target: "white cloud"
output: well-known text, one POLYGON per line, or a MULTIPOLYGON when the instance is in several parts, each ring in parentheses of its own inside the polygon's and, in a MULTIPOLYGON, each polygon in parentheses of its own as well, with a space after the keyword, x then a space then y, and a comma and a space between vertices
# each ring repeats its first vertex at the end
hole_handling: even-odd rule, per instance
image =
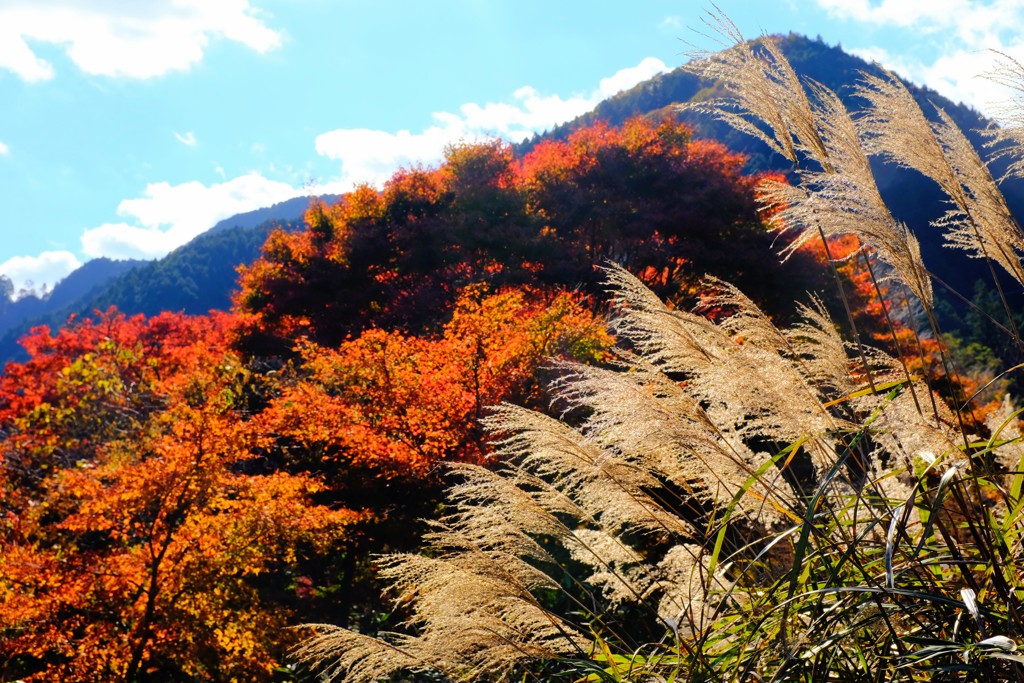
POLYGON ((54 78, 54 67, 33 51, 29 41, 59 46, 83 72, 94 75, 148 78, 174 71, 186 70, 201 60, 211 39, 219 38, 240 43, 261 53, 280 46, 281 35, 267 26, 246 0, 147 0, 143 2, 116 2, 109 0, 34 0, 30 2, 0 2, 0 69, 10 70, 29 83, 54 78))
POLYGON ((197 139, 192 131, 188 131, 183 134, 177 133, 179 132, 174 132, 174 137, 180 142, 185 145, 189 147, 195 147, 197 143, 197 139))
POLYGON ((877 4, 864 0, 817 0, 818 5, 828 13, 838 18, 884 27, 906 28, 921 33, 931 33, 951 30, 959 39, 976 46, 988 36, 999 33, 1014 33, 1017 29, 1017 21, 1024 12, 1024 0, 884 0, 877 4))
POLYGON ((933 30, 939 26, 956 24, 963 16, 963 11, 971 0, 885 0, 876 4, 866 0, 818 0, 818 4, 829 13, 838 18, 882 25, 913 26, 920 31, 933 30))
POLYGON ((623 69, 612 76, 601 80, 599 88, 599 99, 605 99, 622 91, 627 90, 640 83, 651 78, 656 75, 668 71, 668 67, 660 60, 649 56, 643 60, 636 66, 623 69))
POLYGON ((1018 33, 1019 22, 1024 16, 1024 0, 884 0, 876 4, 867 0, 817 0, 818 5, 833 17, 886 27, 911 28, 917 33, 928 33, 948 32, 969 47, 981 48, 1001 34, 1013 35, 1018 33))
POLYGON ((52 79, 55 75, 51 64, 36 56, 21 36, 10 27, 0 24, 0 69, 5 69, 13 72, 27 82, 37 82, 52 79))
POLYGON ((211 227, 218 221, 238 213, 267 206, 304 193, 288 184, 268 179, 257 173, 252 172, 221 183, 207 185, 194 181, 176 185, 163 182, 147 185, 143 197, 123 200, 118 207, 118 214, 129 220, 125 222, 107 223, 88 230, 81 237, 82 252, 88 257, 133 258, 157 258, 180 246, 211 227))
POLYGON ((512 101, 487 104, 468 103, 459 107, 458 113, 442 112, 433 114, 434 124, 417 133, 402 129, 396 133, 367 129, 339 129, 320 134, 315 141, 317 154, 342 162, 341 178, 331 186, 331 190, 348 189, 358 182, 382 183, 398 168, 416 163, 432 163, 441 159, 445 146, 463 140, 469 141, 494 136, 517 142, 590 111, 600 101, 668 69, 662 61, 647 57, 637 66, 624 69, 601 81, 597 89, 587 95, 577 95, 566 98, 556 95, 543 95, 528 85, 513 92, 512 101))
POLYGON ((1 141, 0 142, 0 156, 4 156, 9 154, 10 150, 8 145, 1 141))
MULTIPOLYGON (((982 76, 995 68, 996 56, 987 51, 965 50, 960 49, 944 54, 931 64, 922 65, 917 72, 921 75, 916 80, 926 83, 944 96, 956 102, 966 102, 983 112, 994 117, 1002 104, 1014 94, 1005 87, 982 76)), ((1024 60, 1024 45, 1019 44, 1012 46, 1002 46, 999 51, 1013 56, 1019 61, 1024 60)))
POLYGON ((905 56, 893 54, 880 46, 871 46, 867 48, 844 48, 850 53, 870 62, 876 62, 891 71, 920 83, 921 65, 917 62, 907 60, 905 56))
POLYGON ((928 57, 907 56, 899 60, 875 45, 854 50, 857 54, 871 58, 916 82, 927 85, 955 102, 965 102, 982 111, 992 110, 994 104, 1008 97, 1009 92, 994 83, 979 77, 993 68, 995 60, 991 50, 998 50, 1019 58, 1024 55, 1024 44, 1017 29, 1024 21, 1024 0, 887 0, 877 3, 866 0, 816 0, 818 5, 835 18, 882 28, 912 29, 914 33, 926 35, 928 57))
POLYGON ((37 291, 44 286, 51 288, 57 282, 79 267, 81 263, 73 253, 66 251, 48 251, 35 256, 20 256, 11 258, 0 264, 0 273, 10 279, 14 285, 16 293, 22 289, 37 291))
POLYGON ((81 237, 82 251, 89 257, 105 257, 115 259, 154 259, 163 256, 174 248, 174 240, 170 238, 167 231, 157 228, 145 228, 127 223, 107 223, 87 230, 81 237))

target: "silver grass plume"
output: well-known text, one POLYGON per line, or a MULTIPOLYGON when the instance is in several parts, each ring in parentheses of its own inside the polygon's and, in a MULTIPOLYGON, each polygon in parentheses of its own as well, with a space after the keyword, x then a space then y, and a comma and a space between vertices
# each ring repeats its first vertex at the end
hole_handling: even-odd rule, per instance
POLYGON ((714 625, 715 609, 732 584, 720 571, 710 572, 706 555, 697 544, 682 543, 668 550, 658 565, 659 580, 651 593, 659 592, 658 611, 662 619, 670 624, 678 637, 689 638, 698 637, 714 625))
POLYGON ((540 606, 529 591, 541 587, 557 589, 556 582, 518 557, 473 546, 455 529, 445 529, 432 533, 429 540, 436 545, 458 543, 439 558, 402 553, 384 558, 381 574, 399 593, 398 602, 412 606, 412 616, 407 624, 417 629, 416 636, 392 635, 389 640, 368 638, 344 628, 318 625, 315 636, 302 644, 295 654, 300 661, 323 664, 319 672, 323 680, 374 681, 400 670, 440 669, 457 678, 502 677, 520 661, 583 653, 588 641, 569 624, 540 606))
POLYGON ((879 193, 854 124, 841 100, 826 87, 812 82, 813 104, 798 76, 770 36, 760 38, 763 50, 759 55, 720 11, 709 24, 722 38, 734 41, 735 45, 718 53, 697 53, 686 68, 703 78, 722 81, 731 97, 683 107, 707 113, 759 139, 800 167, 798 151, 816 162, 818 170, 800 169, 801 187, 770 181, 763 185, 762 202, 785 209, 774 217, 778 227, 795 227, 801 234, 785 250, 790 253, 814 237, 848 233, 855 234, 895 271, 916 297, 930 305, 933 294, 916 238, 890 214, 879 193))
MULTIPOLYGON (((455 464, 451 470, 459 475, 459 481, 449 488, 447 496, 452 510, 442 518, 442 524, 425 538, 440 547, 485 549, 492 554, 520 558, 528 558, 541 562, 553 562, 553 558, 536 540, 540 536, 564 537, 572 533, 554 514, 516 484, 516 473, 510 469, 500 472, 495 472, 479 466, 467 464, 455 464)), ((574 506, 562 505, 557 509, 561 513, 583 511, 574 506)), ((529 576, 523 576, 520 580, 529 582, 529 576)))
POLYGON ((968 139, 944 110, 938 109, 940 121, 935 125, 937 134, 964 189, 965 204, 947 213, 940 223, 949 229, 945 237, 951 246, 962 249, 974 258, 987 258, 996 262, 1020 283, 1024 285, 1024 268, 1020 262, 1024 252, 1024 234, 1009 209, 1003 195, 986 165, 968 139))
POLYGON ((578 426, 515 406, 498 406, 485 423, 495 437, 497 472, 466 464, 455 466, 456 484, 448 491, 447 513, 426 536, 432 555, 398 554, 381 561, 382 572, 410 613, 407 635, 390 635, 379 641, 341 628, 322 627, 297 651, 302 660, 318 665, 322 678, 367 683, 403 670, 436 669, 457 680, 508 677, 516 667, 537 659, 590 658, 594 645, 589 623, 579 623, 577 614, 634 604, 682 642, 695 642, 712 628, 719 611, 743 600, 743 587, 734 588, 722 557, 712 570, 705 544, 718 530, 699 514, 663 497, 668 487, 702 498, 717 512, 735 500, 739 504, 726 523, 751 535, 741 552, 765 550, 764 565, 784 567, 791 556, 787 544, 764 541, 789 531, 801 499, 764 453, 753 453, 746 441, 758 434, 805 443, 818 470, 836 463, 828 435, 851 426, 830 414, 825 402, 840 395, 858 412, 883 411, 886 422, 879 430, 893 433, 887 470, 896 471, 914 449, 946 447, 944 430, 931 429, 897 397, 889 406, 878 396, 860 395, 861 382, 843 377, 849 363, 847 350, 820 305, 805 306, 803 323, 782 331, 739 290, 716 280, 713 302, 735 312, 720 325, 693 314, 669 310, 635 278, 615 266, 607 273, 620 306, 619 329, 627 332, 636 352, 623 352, 610 369, 558 364, 565 377, 555 386, 562 405, 577 416, 578 426), (585 575, 574 577, 582 593, 572 595, 562 587, 555 546, 585 568, 585 575), (555 614, 537 596, 560 592, 581 609, 555 614))
POLYGON ((798 304, 800 320, 786 331, 787 342, 794 352, 800 359, 800 368, 808 382, 817 386, 822 393, 837 398, 851 394, 860 388, 852 376, 848 354, 849 346, 841 337, 836 326, 820 299, 812 298, 810 305, 798 304))
POLYGON ((663 372, 685 372, 718 362, 721 354, 733 341, 705 317, 683 311, 670 309, 640 281, 623 268, 613 266, 606 269, 605 280, 610 291, 611 303, 620 310, 628 310, 630 314, 620 316, 610 325, 613 331, 630 340, 640 356, 663 372))
MULTIPOLYGON (((551 500, 559 501, 551 511, 562 519, 574 518, 577 527, 556 535, 575 560, 590 569, 585 579, 609 604, 641 603, 663 576, 621 537, 624 532, 641 532, 662 537, 687 537, 704 533, 694 522, 678 517, 650 492, 661 485, 656 477, 637 478, 634 471, 646 471, 641 467, 595 467, 598 462, 611 457, 598 450, 582 448, 583 440, 596 443, 603 440, 586 437, 547 417, 512 406, 500 406, 487 421, 489 427, 500 432, 514 431, 513 436, 500 441, 496 457, 515 462, 505 471, 528 493, 533 504, 544 506, 551 500), (519 448, 532 443, 534 448, 527 454, 519 448), (560 497, 572 502, 567 506, 560 497), (551 495, 557 489, 559 496, 551 495)), ((500 522, 482 533, 500 536, 504 533, 500 522)), ((489 524, 475 520, 469 524, 482 530, 489 524)), ((506 496, 509 501, 518 500, 523 491, 506 496)), ((592 420, 583 430, 592 434, 595 425, 592 420)), ((640 416, 635 413, 624 418, 635 423, 640 416)), ((531 533, 542 531, 542 527, 535 527, 531 533)), ((520 504, 509 509, 518 511, 520 504)), ((691 474, 699 469, 691 466, 691 474)))
MULTIPOLYGON (((925 415, 919 410, 913 393, 923 396, 930 389, 922 382, 914 380, 914 387, 907 386, 893 398, 880 395, 858 397, 853 403, 861 413, 874 415, 871 425, 873 438, 876 445, 866 465, 869 481, 862 492, 869 492, 876 497, 880 508, 888 508, 891 515, 902 505, 901 526, 907 528, 919 524, 921 519, 920 512, 916 504, 919 474, 927 470, 939 473, 965 465, 961 448, 962 440, 956 417, 946 404, 936 397, 936 414, 939 420, 933 421, 931 414, 925 415)), ((883 533, 882 527, 856 532, 879 541, 883 533)), ((863 517, 859 524, 851 517, 848 521, 856 527, 864 523, 863 517)))
POLYGON ((541 586, 556 589, 558 584, 538 570, 530 573, 535 577, 526 583, 521 580, 524 561, 510 569, 510 556, 497 557, 479 549, 461 548, 441 557, 427 557, 411 554, 394 555, 386 559, 380 575, 399 592, 399 602, 409 604, 413 613, 409 623, 418 629, 417 635, 404 641, 406 649, 413 650, 421 660, 440 663, 440 668, 460 672, 466 679, 484 675, 502 675, 521 661, 582 652, 586 641, 569 624, 540 606, 529 590, 541 586))
POLYGON ((726 49, 716 52, 696 50, 690 54, 691 60, 684 68, 702 79, 720 82, 729 94, 726 98, 683 105, 687 109, 708 113, 736 129, 751 135, 767 144, 771 149, 794 163, 798 163, 798 150, 817 156, 822 150, 805 93, 789 63, 769 36, 760 37, 763 53, 758 54, 731 20, 716 8, 703 22, 726 43, 726 49))
POLYGON ((731 39, 733 46, 719 52, 694 52, 685 68, 702 79, 720 81, 732 96, 726 100, 714 100, 686 105, 688 109, 709 113, 733 127, 762 141, 778 154, 792 161, 796 161, 795 142, 776 100, 763 62, 757 57, 736 26, 723 13, 710 14, 710 22, 705 20, 718 34, 731 39))
POLYGON ((773 82, 775 95, 783 108, 785 118, 798 142, 798 149, 817 161, 825 170, 830 170, 834 161, 829 155, 823 140, 815 112, 797 74, 772 37, 764 34, 760 41, 770 58, 770 73, 774 74, 773 82))
POLYGON ((424 537, 428 543, 447 552, 482 552, 502 564, 518 584, 532 588, 546 585, 550 588, 550 578, 534 565, 552 564, 556 561, 535 539, 542 537, 556 539, 568 546, 573 556, 596 569, 592 584, 605 583, 606 595, 613 593, 635 599, 649 580, 640 565, 642 560, 615 536, 623 524, 617 518, 612 532, 601 529, 601 522, 564 494, 560 497, 551 497, 550 492, 558 487, 545 485, 540 477, 531 477, 526 470, 510 464, 499 474, 478 466, 460 465, 454 469, 463 479, 449 490, 448 499, 456 511, 445 516, 432 532, 424 537), (570 528, 556 515, 573 520, 575 528, 570 528), (551 508, 545 507, 552 502, 556 504, 551 508))
POLYGON ((1020 410, 1014 402, 1010 395, 1005 394, 999 409, 990 414, 986 420, 986 425, 990 430, 997 461, 1004 470, 1009 472, 1020 471, 1024 465, 1024 445, 1020 425, 1020 410))
POLYGON ((572 541, 566 544, 573 559, 588 567, 592 571, 586 578, 587 583, 598 589, 604 599, 615 606, 630 602, 638 602, 653 583, 652 568, 646 565, 643 557, 635 550, 614 535, 599 529, 579 528, 572 533, 572 541))
MULTIPOLYGON (((731 499, 767 460, 767 454, 751 452, 735 429, 721 429, 709 416, 699 402, 682 387, 638 357, 623 353, 623 365, 615 370, 568 364, 557 365, 564 375, 558 386, 560 396, 574 409, 581 409, 589 415, 583 428, 592 442, 655 474, 659 480, 670 481, 683 488, 695 499, 709 502, 731 499)), ((754 518, 764 513, 762 501, 778 499, 779 504, 792 504, 785 487, 773 487, 770 477, 757 481, 751 490, 757 496, 744 496, 738 509, 754 518)))
POLYGON ((970 256, 993 260, 1024 285, 1024 269, 1021 265, 1021 257, 1024 252, 1024 235, 1007 207, 1002 194, 988 169, 964 134, 944 111, 937 108, 938 122, 929 121, 903 83, 893 74, 886 72, 885 78, 864 74, 857 93, 870 103, 867 112, 857 121, 866 137, 868 151, 882 156, 904 167, 915 169, 936 182, 954 206, 937 224, 949 230, 945 236, 951 245, 967 252, 970 256))
POLYGON ((983 76, 1010 89, 1011 95, 1009 101, 995 104, 993 113, 999 124, 982 132, 989 138, 988 146, 994 149, 994 158, 1008 158, 1010 161, 1004 177, 1024 177, 1024 65, 1006 53, 994 51, 997 57, 997 64, 994 70, 983 76))
POLYGON ((393 644, 384 638, 367 636, 350 630, 327 624, 313 624, 302 627, 313 631, 313 635, 304 640, 291 654, 297 661, 311 666, 316 671, 319 681, 378 681, 381 677, 398 670, 425 670, 436 666, 437 662, 425 663, 402 649, 401 644, 402 636, 394 636, 400 644, 393 644))
MULTIPOLYGON (((920 457, 932 460, 937 458, 954 460, 958 457, 963 440, 954 414, 944 402, 936 401, 939 419, 937 424, 930 414, 924 415, 918 410, 909 387, 890 400, 881 395, 859 397, 855 402, 858 409, 867 414, 877 411, 878 415, 872 425, 877 431, 873 432, 875 439, 883 448, 888 457, 889 470, 912 470, 914 459, 920 457)), ((926 395, 930 390, 923 382, 917 381, 915 388, 919 395, 926 395)))
POLYGON ((862 71, 861 82, 855 89, 856 95, 868 102, 868 108, 858 117, 857 124, 863 134, 865 148, 869 154, 881 156, 904 168, 914 169, 936 182, 947 195, 955 200, 962 190, 930 123, 908 89, 895 74, 883 70, 883 78, 862 71))
POLYGON ((718 323, 718 327, 733 339, 740 338, 744 344, 752 345, 763 350, 783 355, 789 355, 793 352, 789 339, 749 297, 733 285, 718 278, 706 275, 702 282, 704 294, 700 304, 701 309, 723 308, 729 311, 728 315, 718 323))
POLYGON ((490 431, 509 435, 497 443, 495 457, 512 461, 535 476, 553 481, 555 488, 585 511, 588 517, 609 533, 618 534, 624 532, 687 534, 691 529, 686 523, 660 506, 647 492, 658 487, 659 482, 649 471, 612 452, 606 451, 579 432, 545 415, 506 404, 497 408, 484 423, 490 431))
POLYGON ((786 250, 787 254, 820 235, 855 234, 866 247, 874 250, 881 261, 891 266, 900 280, 906 284, 918 299, 931 306, 933 295, 930 280, 921 259, 919 244, 908 228, 894 218, 880 195, 856 126, 845 106, 834 92, 820 84, 811 82, 809 86, 814 94, 814 117, 817 122, 823 153, 822 158, 816 158, 822 170, 801 169, 798 173, 801 181, 799 188, 775 181, 763 182, 761 200, 765 205, 782 208, 773 218, 780 229, 795 228, 801 232, 786 250))
POLYGON ((640 281, 619 266, 607 268, 607 278, 617 293, 615 297, 620 313, 613 326, 648 358, 655 359, 657 367, 686 374, 688 392, 708 406, 707 410, 726 431, 735 430, 744 437, 762 436, 785 443, 806 439, 819 466, 829 467, 834 456, 827 434, 839 426, 823 406, 824 401, 815 388, 809 385, 798 368, 800 362, 787 348, 787 339, 750 300, 732 287, 716 281, 711 286, 719 291, 709 302, 733 308, 735 315, 720 326, 694 314, 670 310, 647 290, 640 281))

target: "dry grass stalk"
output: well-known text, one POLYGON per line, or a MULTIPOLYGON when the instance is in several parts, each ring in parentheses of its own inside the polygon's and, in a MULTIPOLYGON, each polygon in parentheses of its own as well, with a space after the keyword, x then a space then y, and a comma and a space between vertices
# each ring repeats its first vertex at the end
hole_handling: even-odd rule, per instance
POLYGON ((983 132, 989 137, 989 146, 994 149, 994 159, 1006 158, 1010 161, 1004 177, 1024 178, 1024 66, 1018 60, 1003 52, 994 51, 997 59, 995 68, 983 76, 1011 90, 1010 100, 993 105, 993 115, 1000 124, 992 127, 983 132))
POLYGON ((764 185, 763 201, 766 205, 784 209, 775 216, 779 228, 795 228, 801 232, 787 250, 792 251, 816 236, 855 233, 864 244, 875 249, 880 259, 894 268, 897 275, 919 299, 931 305, 933 295, 930 281, 921 259, 919 244, 907 228, 892 217, 879 193, 856 128, 844 105, 835 94, 820 84, 810 83, 811 97, 772 38, 766 35, 759 39, 764 51, 759 55, 732 24, 720 14, 713 14, 711 26, 724 38, 736 41, 734 46, 717 54, 697 54, 687 67, 704 78, 723 82, 730 97, 685 107, 707 112, 744 132, 751 133, 799 167, 804 160, 813 160, 815 168, 801 168, 801 187, 772 181, 764 185))
POLYGON ((794 138, 786 114, 786 102, 777 97, 785 92, 781 85, 788 73, 780 72, 755 54, 738 29, 722 12, 711 12, 704 22, 713 32, 727 41, 726 49, 714 52, 694 51, 687 68, 705 80, 721 83, 730 95, 729 99, 695 103, 687 106, 693 110, 707 113, 762 141, 774 151, 795 163, 797 159, 796 148, 799 143, 794 138))
POLYGON ((938 113, 940 119, 936 126, 937 134, 950 160, 951 165, 964 189, 963 199, 965 203, 949 212, 939 223, 948 229, 946 237, 951 246, 962 249, 974 258, 985 258, 997 263, 1017 281, 1024 284, 1024 269, 1021 264, 1021 258, 1024 253, 1024 234, 1007 206, 1003 196, 984 161, 946 112, 940 109, 938 113))
POLYGON ((868 142, 868 149, 907 168, 912 168, 935 181, 954 205, 936 225, 946 230, 946 238, 951 246, 966 251, 970 257, 988 259, 997 263, 1016 280, 1024 285, 1024 269, 1021 265, 1021 257, 1024 253, 1024 235, 1007 207, 1003 196, 991 174, 973 146, 948 114, 937 108, 938 121, 928 120, 908 90, 896 76, 888 73, 884 78, 865 74, 857 93, 869 102, 869 107, 859 122, 868 142))

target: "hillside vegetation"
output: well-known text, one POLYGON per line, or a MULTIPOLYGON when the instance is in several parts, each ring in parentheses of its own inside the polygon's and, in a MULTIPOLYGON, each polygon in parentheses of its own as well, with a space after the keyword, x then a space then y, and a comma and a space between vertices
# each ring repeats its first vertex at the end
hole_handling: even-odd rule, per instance
MULTIPOLYGON (((309 199, 298 198, 226 219, 188 245, 144 269, 124 277, 108 277, 94 293, 83 287, 78 273, 58 285, 59 292, 44 298, 25 297, 0 313, 0 363, 25 357, 16 341, 34 325, 45 324, 55 329, 71 315, 89 315, 113 305, 123 312, 152 314, 163 310, 201 314, 211 309, 228 310, 235 285, 236 267, 253 261, 271 220, 297 225, 309 199), (234 229, 234 247, 213 233, 234 229)), ((975 314, 959 297, 964 296, 985 311, 999 310, 998 294, 982 261, 960 259, 944 246, 940 231, 929 228, 930 222, 942 216, 942 192, 919 173, 876 159, 872 160, 879 189, 894 216, 909 226, 919 240, 923 254, 938 281, 936 315, 944 330, 960 337, 964 349, 985 347, 965 363, 1012 366, 1024 359, 999 330, 975 314)), ((600 103, 593 112, 512 149, 520 157, 544 140, 566 140, 572 131, 600 122, 620 127, 632 116, 648 116, 654 122, 673 116, 693 127, 697 139, 713 139, 746 156, 746 172, 773 170, 790 175, 792 164, 760 141, 700 112, 678 112, 677 105, 694 100, 705 100, 721 92, 721 85, 681 69, 656 77, 600 103)), ((857 110, 856 84, 861 71, 880 76, 879 68, 834 46, 796 34, 775 37, 778 45, 797 73, 821 83, 837 93, 846 106, 857 110)), ((927 116, 935 117, 932 102, 946 111, 977 147, 983 142, 979 133, 991 123, 974 111, 947 100, 934 91, 908 84, 908 89, 927 116)), ((1017 215, 1024 209, 1024 185, 1010 178, 1001 186, 1010 209, 1017 215)), ((100 260, 83 268, 82 275, 111 270, 100 260)), ((1017 289, 1003 282, 1005 295, 1019 298, 1017 289)), ((1005 163, 998 159, 994 168, 997 177, 1005 171, 1005 163)), ((327 197, 324 201, 334 203, 338 197, 327 197)))
MULTIPOLYGON (((301 678, 309 671, 286 654, 302 635, 285 627, 313 621, 341 624, 366 632, 394 627, 403 615, 382 603, 375 552, 415 549, 439 509, 445 463, 485 465, 496 456, 481 421, 501 401, 560 412, 546 386, 563 373, 552 358, 602 366, 611 361, 602 310, 601 265, 616 260, 682 307, 702 299, 705 272, 761 287, 760 302, 782 319, 792 319, 791 297, 822 288, 830 276, 821 258, 802 248, 783 264, 772 248, 789 242, 770 233, 754 197, 757 178, 742 174, 744 159, 711 142, 694 142, 682 123, 633 120, 618 128, 598 124, 518 158, 501 142, 452 147, 441 166, 401 170, 379 191, 362 186, 332 204, 313 204, 300 231, 272 231, 255 261, 241 272, 233 312, 204 315, 107 313, 75 318, 58 331, 37 328, 23 340, 28 360, 9 364, 0 382, 0 677, 6 680, 249 681, 301 678)), ((133 271, 143 284, 186 298, 191 287, 154 264, 133 271)), ((236 235, 225 229, 206 238, 228 250, 219 259, 235 258, 236 235)), ((855 273, 844 271, 842 278, 855 289, 855 273)), ((193 254, 186 263, 201 270, 203 261, 193 254)))
POLYGON ((201 315, 213 310, 228 311, 237 282, 237 268, 250 263, 259 255, 262 244, 273 229, 296 230, 302 225, 301 215, 311 199, 302 197, 263 210, 235 216, 220 223, 164 257, 153 261, 94 259, 64 278, 45 296, 29 295, 10 302, 0 313, 0 364, 26 358, 18 340, 36 326, 61 327, 70 316, 89 316, 113 307, 126 314, 155 315, 164 311, 201 315), (294 220, 264 219, 267 215, 279 215, 293 212, 294 220))
MULTIPOLYGON (((1000 329, 978 314, 973 305, 991 314, 1002 309, 996 285, 984 260, 964 259, 946 246, 941 232, 931 226, 946 213, 946 199, 940 187, 913 169, 905 168, 879 155, 870 159, 879 192, 894 217, 908 226, 919 242, 923 258, 935 276, 936 316, 944 331, 960 337, 964 348, 979 344, 994 353, 964 361, 970 364, 1009 367, 1024 362, 1024 356, 1000 329)), ((657 76, 601 103, 591 112, 523 145, 527 148, 543 139, 562 139, 575 129, 601 120, 617 125, 632 116, 672 114, 693 127, 696 138, 714 139, 747 156, 748 172, 772 170, 785 173, 795 182, 792 161, 775 151, 764 141, 738 130, 697 108, 678 109, 681 104, 701 102, 727 95, 725 85, 710 74, 698 74, 683 67, 657 76)), ((886 76, 879 66, 819 40, 792 33, 772 38, 799 77, 822 84, 837 95, 844 106, 855 113, 866 105, 858 94, 861 73, 877 77, 886 76)), ((909 94, 928 120, 937 121, 939 107, 948 115, 975 148, 983 150, 986 140, 983 132, 995 124, 981 114, 934 91, 903 81, 909 94)), ((1013 215, 1024 215, 1024 181, 1012 176, 1003 178, 1010 161, 996 154, 991 161, 994 176, 1002 179, 1000 189, 1013 215)), ((1024 310, 1024 291, 1001 275, 1000 284, 1014 311, 1024 310)), ((1024 315, 1016 323, 1024 324, 1024 315)))

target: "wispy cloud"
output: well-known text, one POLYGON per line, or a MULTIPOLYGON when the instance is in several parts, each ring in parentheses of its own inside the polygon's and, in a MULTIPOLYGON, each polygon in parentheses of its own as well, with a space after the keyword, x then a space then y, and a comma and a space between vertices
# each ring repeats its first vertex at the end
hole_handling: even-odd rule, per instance
POLYGON ((188 131, 183 134, 174 131, 174 137, 180 142, 185 145, 189 147, 195 147, 197 143, 197 140, 193 132, 188 131))
POLYGON ((682 18, 679 16, 666 16, 658 25, 658 29, 663 32, 673 34, 679 32, 685 27, 682 18))
POLYGON ((0 141, 0 156, 4 156, 9 154, 10 150, 9 146, 2 141, 0 141))
POLYGON ((462 104, 457 113, 443 112, 433 114, 433 124, 418 132, 403 130, 396 132, 368 129, 337 129, 319 135, 315 142, 317 154, 342 162, 341 177, 335 188, 347 188, 358 182, 380 183, 388 178, 400 166, 418 163, 432 163, 440 160, 447 145, 463 140, 470 141, 493 136, 517 142, 589 111, 600 101, 655 75, 670 70, 660 59, 648 58, 636 66, 624 69, 605 79, 589 94, 566 97, 542 94, 532 87, 526 86, 514 92, 509 102, 462 104))
POLYGON ((977 46, 996 34, 1017 32, 1018 20, 1024 13, 1024 3, 1019 0, 884 0, 878 4, 865 0, 817 0, 818 4, 834 17, 882 26, 913 28, 916 32, 923 33, 949 31, 965 44, 977 46))
POLYGON ((248 0, 148 0, 144 2, 110 2, 98 0, 35 0, 30 3, 0 3, 0 69, 10 70, 27 82, 47 80, 55 76, 54 66, 34 52, 32 44, 43 43, 60 47, 80 70, 88 74, 145 79, 170 72, 187 70, 202 59, 211 39, 222 39, 236 42, 262 53, 281 45, 281 37, 249 5, 248 0))
POLYGON ((600 101, 630 88, 659 74, 671 70, 659 58, 647 57, 635 66, 622 69, 611 76, 601 80, 597 91, 591 95, 586 104, 588 111, 600 101))

